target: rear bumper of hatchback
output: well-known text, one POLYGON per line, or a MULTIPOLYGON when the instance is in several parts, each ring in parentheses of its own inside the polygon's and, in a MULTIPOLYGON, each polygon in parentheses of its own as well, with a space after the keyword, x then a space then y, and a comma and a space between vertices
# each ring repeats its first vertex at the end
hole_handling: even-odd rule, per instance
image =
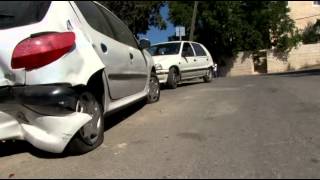
POLYGON ((0 104, 19 104, 39 106, 54 106, 64 108, 75 108, 77 97, 76 92, 72 89, 70 85, 65 84, 61 85, 46 85, 24 86, 14 86, 4 87, 0 88, 0 104))
POLYGON ((61 153, 74 135, 79 129, 91 119, 90 115, 83 113, 75 112, 76 102, 77 104, 77 93, 68 85, 62 85, 29 86, 0 87, 0 140, 9 140, 11 139, 26 140, 34 146, 45 151, 56 153, 61 153))

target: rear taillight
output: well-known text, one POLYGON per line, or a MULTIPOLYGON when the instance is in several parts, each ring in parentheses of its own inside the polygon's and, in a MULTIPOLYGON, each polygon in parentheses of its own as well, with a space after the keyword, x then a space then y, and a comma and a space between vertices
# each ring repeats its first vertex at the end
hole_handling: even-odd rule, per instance
POLYGON ((53 33, 42 35, 35 37, 27 39, 21 42, 15 47, 12 58, 11 65, 13 69, 24 68, 27 70, 30 70, 42 67, 51 63, 58 59, 68 52, 74 46, 75 40, 75 34, 72 32, 64 32, 62 33, 53 33))

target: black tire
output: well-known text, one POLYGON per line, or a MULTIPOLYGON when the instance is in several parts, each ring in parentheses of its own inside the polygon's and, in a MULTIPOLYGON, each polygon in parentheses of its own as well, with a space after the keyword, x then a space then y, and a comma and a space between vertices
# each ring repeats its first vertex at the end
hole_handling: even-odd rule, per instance
POLYGON ((153 71, 151 74, 149 85, 149 89, 147 99, 147 103, 149 104, 154 103, 158 101, 159 101, 160 97, 160 84, 159 80, 157 76, 153 71))
POLYGON ((178 78, 178 74, 176 68, 170 68, 168 76, 167 85, 167 87, 171 89, 175 89, 177 88, 178 78))
POLYGON ((204 82, 209 83, 212 81, 213 73, 213 72, 212 68, 209 68, 208 70, 208 74, 203 77, 204 82))
POLYGON ((95 149, 103 143, 104 137, 104 120, 102 111, 102 107, 101 105, 91 93, 87 92, 80 94, 79 98, 76 111, 80 112, 84 112, 88 113, 92 115, 92 120, 82 127, 71 140, 68 145, 66 149, 66 152, 71 155, 78 155, 86 153, 91 151, 95 149), (93 136, 95 134, 91 134, 89 139, 88 140, 89 137, 85 137, 85 133, 86 129, 92 127, 89 125, 96 125, 97 127, 95 132, 89 132, 91 133, 96 133, 94 139, 93 136))

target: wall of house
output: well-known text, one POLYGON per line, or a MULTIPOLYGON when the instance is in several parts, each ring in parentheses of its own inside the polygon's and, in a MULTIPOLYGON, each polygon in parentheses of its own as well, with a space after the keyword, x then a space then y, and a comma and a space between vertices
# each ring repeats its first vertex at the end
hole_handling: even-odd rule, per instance
POLYGON ((288 6, 290 9, 289 15, 295 22, 297 28, 299 29, 303 29, 308 25, 306 24, 311 23, 314 24, 318 18, 319 20, 320 18, 320 5, 315 5, 314 6, 313 1, 288 1, 288 6))

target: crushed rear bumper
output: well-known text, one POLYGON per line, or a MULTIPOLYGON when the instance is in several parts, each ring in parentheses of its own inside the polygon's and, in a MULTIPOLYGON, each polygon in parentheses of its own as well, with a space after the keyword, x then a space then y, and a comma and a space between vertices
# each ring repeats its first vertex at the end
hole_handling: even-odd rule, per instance
POLYGON ((26 86, 4 87, 0 88, 0 140, 8 140, 13 139, 26 140, 34 146, 45 151, 56 153, 61 153, 74 135, 84 125, 92 119, 88 114, 76 112, 75 111, 78 95, 69 85, 46 85, 44 86, 26 86))

